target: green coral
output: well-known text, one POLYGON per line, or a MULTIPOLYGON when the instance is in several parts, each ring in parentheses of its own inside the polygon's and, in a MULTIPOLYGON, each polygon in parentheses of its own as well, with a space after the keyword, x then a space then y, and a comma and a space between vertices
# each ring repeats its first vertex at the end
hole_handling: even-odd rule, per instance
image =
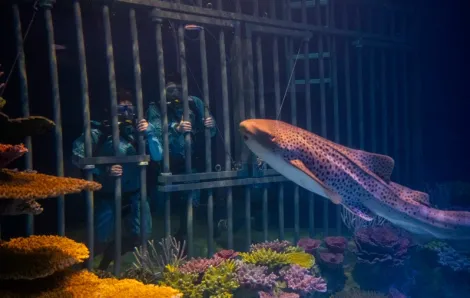
POLYGON ((290 246, 286 248, 284 252, 286 253, 299 252, 304 252, 304 249, 300 247, 296 246, 290 246))
POLYGON ((315 262, 315 259, 313 255, 303 252, 292 252, 286 254, 288 262, 291 264, 295 264, 307 269, 309 269, 314 266, 315 262))
POLYGON ((242 260, 246 263, 267 266, 271 268, 277 267, 289 264, 288 255, 283 253, 279 253, 269 249, 261 248, 263 249, 256 250, 249 253, 242 253, 238 254, 242 257, 242 260))
POLYGON ((209 294, 210 297, 227 298, 234 296, 232 293, 240 286, 236 278, 236 266, 234 260, 230 260, 226 261, 217 267, 210 267, 205 273, 201 285, 205 292, 209 294))
POLYGON ((184 294, 184 297, 193 298, 203 298, 204 291, 202 290, 201 286, 198 282, 199 274, 185 274, 179 271, 177 267, 171 265, 167 265, 163 273, 163 278, 160 284, 171 287, 178 290, 184 294))

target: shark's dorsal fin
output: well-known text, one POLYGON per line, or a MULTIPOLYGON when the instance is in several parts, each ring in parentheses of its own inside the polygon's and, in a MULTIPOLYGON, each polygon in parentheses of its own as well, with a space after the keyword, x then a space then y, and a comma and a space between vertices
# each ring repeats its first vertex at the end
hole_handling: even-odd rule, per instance
POLYGON ((431 206, 429 196, 427 193, 422 192, 414 190, 411 189, 405 186, 392 182, 390 182, 390 186, 392 186, 399 194, 402 199, 405 199, 412 200, 421 204, 429 207, 431 206))
POLYGON ((348 152, 351 156, 351 157, 355 159, 372 172, 387 183, 389 183, 391 178, 392 173, 394 168, 394 161, 391 157, 384 155, 372 153, 364 151, 351 149, 347 148, 348 152))
POLYGON ((297 159, 294 159, 289 161, 291 165, 295 167, 303 172, 318 183, 323 189, 328 197, 335 204, 337 204, 341 203, 341 197, 336 193, 332 191, 319 179, 315 176, 301 160, 297 159))
POLYGON ((343 207, 356 216, 357 216, 366 221, 371 221, 374 219, 375 215, 367 208, 359 202, 356 200, 348 199, 344 199, 342 202, 343 207))

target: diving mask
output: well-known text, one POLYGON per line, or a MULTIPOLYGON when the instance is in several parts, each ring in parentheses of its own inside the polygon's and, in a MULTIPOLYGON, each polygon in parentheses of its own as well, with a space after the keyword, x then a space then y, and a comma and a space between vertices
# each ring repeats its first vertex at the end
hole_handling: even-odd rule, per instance
POLYGON ((121 124, 128 124, 133 125, 135 121, 136 116, 135 111, 135 109, 133 105, 118 105, 118 112, 117 110, 118 118, 118 122, 121 124))

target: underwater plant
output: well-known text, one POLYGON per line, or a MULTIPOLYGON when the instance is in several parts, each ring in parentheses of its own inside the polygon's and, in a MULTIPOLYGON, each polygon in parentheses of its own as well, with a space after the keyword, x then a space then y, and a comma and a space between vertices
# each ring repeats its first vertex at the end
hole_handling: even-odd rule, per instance
POLYGON ((264 249, 268 249, 272 251, 280 253, 281 252, 286 252, 284 251, 288 248, 293 246, 292 245, 289 241, 285 240, 281 241, 277 239, 273 241, 267 241, 259 243, 253 244, 250 247, 250 251, 253 252, 257 250, 264 249))
POLYGON ((239 254, 245 263, 267 266, 270 268, 278 267, 289 264, 289 260, 287 254, 280 253, 272 250, 268 248, 260 248, 252 251, 248 253, 241 253, 239 254))

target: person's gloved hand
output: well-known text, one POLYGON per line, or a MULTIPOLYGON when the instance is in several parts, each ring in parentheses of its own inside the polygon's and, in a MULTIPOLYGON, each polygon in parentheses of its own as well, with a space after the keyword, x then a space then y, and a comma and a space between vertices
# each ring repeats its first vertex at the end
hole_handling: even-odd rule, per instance
POLYGON ((204 126, 207 128, 213 128, 215 126, 215 122, 213 118, 209 116, 210 117, 205 118, 204 121, 204 126))
POLYGON ((110 167, 109 171, 109 175, 112 176, 116 177, 121 176, 122 176, 123 170, 122 171, 122 166, 120 165, 114 165, 110 167))
POLYGON ((147 121, 148 120, 142 119, 136 124, 138 132, 141 132, 139 133, 146 131, 149 125, 147 121))
POLYGON ((180 133, 190 132, 192 129, 192 125, 190 121, 185 121, 182 119, 179 124, 175 127, 176 131, 178 131, 180 133))

